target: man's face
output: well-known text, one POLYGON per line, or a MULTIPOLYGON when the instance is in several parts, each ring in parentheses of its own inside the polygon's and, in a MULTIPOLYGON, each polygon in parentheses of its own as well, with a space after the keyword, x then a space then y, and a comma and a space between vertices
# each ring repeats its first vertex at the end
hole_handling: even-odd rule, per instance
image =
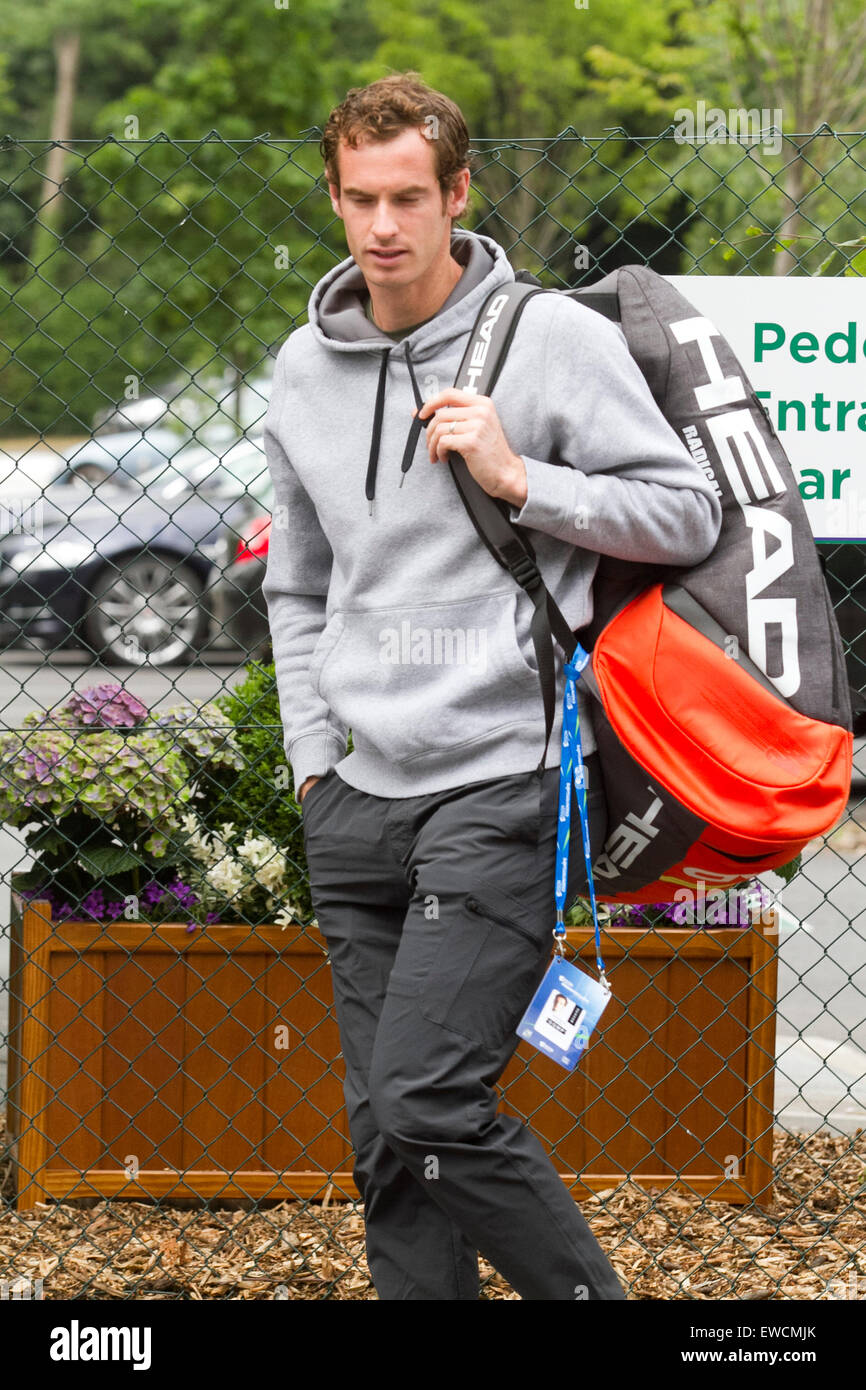
POLYGON ((418 128, 408 128, 387 141, 365 141, 356 150, 341 142, 338 157, 341 184, 339 195, 335 185, 329 184, 332 206, 344 223, 349 252, 360 268, 368 284, 390 288, 405 287, 424 277, 437 257, 450 255, 451 220, 465 209, 470 173, 468 168, 462 170, 451 193, 444 201, 435 170, 433 142, 418 128))

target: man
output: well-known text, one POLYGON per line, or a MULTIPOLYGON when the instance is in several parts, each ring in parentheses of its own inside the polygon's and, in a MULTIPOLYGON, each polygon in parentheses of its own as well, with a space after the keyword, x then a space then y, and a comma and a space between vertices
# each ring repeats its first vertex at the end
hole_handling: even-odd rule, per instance
MULTIPOLYGON (((317 282, 309 301, 309 323, 291 334, 278 355, 265 437, 276 502, 265 584, 287 754, 300 800, 313 903, 328 946, 346 1076, 344 1090, 373 1281, 381 1299, 477 1299, 479 1250, 525 1299, 624 1299, 623 1287, 536 1136, 515 1118, 498 1113, 497 1082, 518 1041, 515 1029, 543 975, 551 954, 563 689, 562 652, 556 647, 559 706, 543 769, 544 713, 530 632, 533 603, 486 550, 461 502, 446 459, 456 449, 485 491, 508 502, 510 518, 531 530, 540 573, 575 630, 592 617, 591 585, 600 553, 661 563, 694 564, 713 550, 722 518, 715 493, 657 409, 617 327, 572 300, 539 294, 528 302, 492 399, 451 389, 474 319, 491 290, 515 275, 497 242, 451 227, 467 206, 468 134, 459 107, 409 72, 353 89, 330 116, 321 141, 332 204, 344 224, 350 255, 317 282)), ((579 694, 593 857, 605 841, 606 815, 590 713, 579 694)), ((570 839, 569 901, 587 887, 579 828, 570 839)))

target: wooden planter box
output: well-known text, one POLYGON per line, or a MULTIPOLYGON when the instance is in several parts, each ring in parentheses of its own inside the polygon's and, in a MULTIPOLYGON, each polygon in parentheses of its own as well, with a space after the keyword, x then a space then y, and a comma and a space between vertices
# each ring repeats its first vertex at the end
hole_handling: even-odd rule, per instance
MULTIPOLYGON (((12 892, 9 1124, 20 1211, 46 1200, 92 1197, 293 1199, 325 1195, 357 1199, 342 1094, 343 1069, 324 940, 316 929, 219 925, 190 933, 183 924, 52 922, 47 901, 25 902, 12 892)), ((776 957, 774 928, 756 923, 740 929, 615 929, 603 932, 602 947, 613 994, 595 1039, 572 1075, 521 1041, 501 1080, 502 1108, 527 1120, 578 1198, 629 1178, 644 1186, 677 1186, 734 1202, 771 1201, 774 1104, 776 957)), ((592 929, 569 929, 568 940, 592 966, 596 949, 592 929)))

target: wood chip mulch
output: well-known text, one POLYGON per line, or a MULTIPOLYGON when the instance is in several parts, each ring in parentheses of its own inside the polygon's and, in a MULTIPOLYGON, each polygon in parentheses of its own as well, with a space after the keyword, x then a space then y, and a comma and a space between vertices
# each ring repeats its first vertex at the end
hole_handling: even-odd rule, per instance
MULTIPOLYGON (((43 1299, 376 1300, 365 1260, 363 1212, 359 1204, 336 1200, 330 1188, 323 1202, 290 1203, 239 1210, 214 1200, 212 1206, 101 1200, 40 1205, 22 1214, 14 1211, 11 1163, 0 1164, 0 1281, 41 1278, 43 1299)), ((745 1207, 676 1190, 644 1189, 630 1180, 580 1201, 581 1209, 632 1299, 866 1299, 866 1130, 852 1136, 775 1134, 775 1198, 772 1205, 745 1207)), ((482 1299, 518 1299, 508 1283, 481 1258, 482 1299)))

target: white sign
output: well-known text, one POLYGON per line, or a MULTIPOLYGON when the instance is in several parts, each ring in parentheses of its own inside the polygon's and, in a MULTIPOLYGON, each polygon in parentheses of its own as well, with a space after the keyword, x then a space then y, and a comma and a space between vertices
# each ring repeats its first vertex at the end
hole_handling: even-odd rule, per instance
POLYGON ((836 278, 690 275, 664 277, 727 337, 769 416, 791 462, 815 540, 866 540, 866 279, 855 277, 836 278))

